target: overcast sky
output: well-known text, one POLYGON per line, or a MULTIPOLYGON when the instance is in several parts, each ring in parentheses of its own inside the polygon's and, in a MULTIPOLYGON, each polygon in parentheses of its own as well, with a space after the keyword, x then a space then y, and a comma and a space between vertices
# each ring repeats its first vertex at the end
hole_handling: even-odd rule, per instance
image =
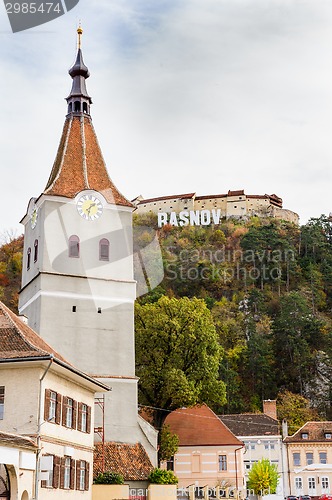
POLYGON ((224 193, 231 189, 244 189, 247 194, 275 193, 284 199, 284 207, 298 212, 302 222, 332 210, 330 191, 332 177, 332 2, 328 0, 81 0, 72 11, 52 22, 24 32, 12 34, 3 3, 0 7, 0 57, 1 79, 0 145, 2 200, 0 216, 0 231, 15 229, 18 235, 22 231, 19 221, 25 213, 29 199, 43 191, 52 167, 66 114, 65 98, 69 93, 72 81, 67 72, 75 57, 77 23, 82 19, 84 60, 91 73, 87 86, 94 103, 91 109, 94 124, 111 177, 119 189, 130 199, 140 194, 146 197, 192 192, 202 195, 224 193))

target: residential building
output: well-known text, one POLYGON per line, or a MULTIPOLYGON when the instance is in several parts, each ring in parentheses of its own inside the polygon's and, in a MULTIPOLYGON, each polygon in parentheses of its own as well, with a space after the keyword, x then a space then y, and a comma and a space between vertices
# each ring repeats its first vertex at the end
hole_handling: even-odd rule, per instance
POLYGON ((36 466, 37 446, 35 440, 13 433, 0 432, 0 498, 3 500, 9 500, 13 498, 28 500, 33 497, 34 487, 34 479, 36 466))
POLYGON ((304 494, 312 496, 318 496, 325 493, 331 494, 332 480, 332 421, 326 421, 324 422, 308 422, 304 425, 295 433, 291 436, 285 437, 284 441, 287 448, 287 452, 289 472, 289 484, 290 494, 298 496, 304 494))
POLYGON ((43 340, 21 319, 0 302, 0 450, 0 469, 2 476, 7 476, 8 485, 7 490, 12 492, 10 498, 21 498, 25 500, 32 498, 62 498, 65 493, 70 493, 70 499, 91 499, 91 490, 93 469, 94 425, 94 397, 96 392, 107 391, 108 387, 75 368, 43 340))
POLYGON ((191 408, 179 409, 169 414, 164 423, 170 426, 172 432, 179 436, 179 448, 172 462, 168 464, 168 468, 172 468, 179 479, 179 488, 187 488, 193 484, 199 488, 208 487, 212 489, 217 488, 224 490, 231 489, 235 492, 243 492, 244 488, 243 454, 244 444, 223 423, 207 405, 203 404, 191 408))
POLYGON ((133 276, 132 221, 133 205, 120 192, 109 177, 93 125, 90 110, 92 102, 86 87, 86 79, 91 75, 83 60, 81 45, 82 29, 78 28, 79 39, 76 60, 69 72, 72 79, 72 87, 67 100, 67 112, 58 150, 50 176, 45 188, 38 198, 32 198, 22 222, 24 226, 24 248, 22 282, 19 300, 19 312, 27 316, 29 325, 47 342, 60 352, 69 362, 102 383, 112 387, 112 392, 105 394, 103 412, 96 411, 96 426, 102 429, 102 440, 112 442, 142 443, 154 465, 157 461, 157 431, 147 436, 138 416, 137 385, 139 380, 135 375, 134 329, 134 302, 136 294, 136 283, 133 276))
POLYGON ((253 464, 264 458, 268 459, 271 463, 276 465, 280 476, 277 491, 277 493, 283 497, 285 493, 284 487, 286 470, 283 463, 282 446, 282 438, 278 421, 276 417, 276 401, 267 400, 263 402, 264 413, 251 413, 224 415, 220 416, 221 421, 245 444, 245 451, 243 455, 245 476, 246 485, 248 481, 248 476, 253 464))

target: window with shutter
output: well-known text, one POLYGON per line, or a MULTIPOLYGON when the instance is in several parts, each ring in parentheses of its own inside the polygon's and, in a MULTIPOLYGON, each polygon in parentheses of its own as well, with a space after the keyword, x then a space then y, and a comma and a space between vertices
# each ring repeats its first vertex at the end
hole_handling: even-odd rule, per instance
POLYGON ((57 412, 61 411, 61 399, 59 404, 59 401, 58 394, 54 391, 47 389, 45 390, 44 413, 44 420, 46 421, 60 423, 58 422, 57 421, 57 412))
POLYGON ((61 463, 61 461, 60 457, 56 456, 54 456, 53 463, 53 485, 52 483, 53 488, 59 488, 60 484, 61 463))
POLYGON ((66 489, 70 489, 70 484, 71 466, 71 458, 69 457, 64 457, 64 471, 63 488, 66 489))
POLYGON ((62 400, 62 395, 57 393, 56 400, 56 407, 55 422, 56 424, 60 424, 61 422, 61 416, 62 400))
POLYGON ((91 431, 91 407, 89 406, 87 406, 87 418, 86 433, 90 433, 91 431))
POLYGON ((90 466, 89 462, 85 462, 85 488, 84 488, 87 492, 89 489, 89 481, 90 483, 89 476, 90 466))
POLYGON ((73 459, 71 459, 70 464, 70 489, 75 489, 75 460, 73 459))

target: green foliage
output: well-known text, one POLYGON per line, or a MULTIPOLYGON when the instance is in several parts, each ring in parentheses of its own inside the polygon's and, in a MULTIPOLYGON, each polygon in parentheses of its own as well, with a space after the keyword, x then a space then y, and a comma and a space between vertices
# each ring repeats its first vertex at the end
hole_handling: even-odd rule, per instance
POLYGON ((248 478, 248 486, 249 490, 253 490, 255 494, 261 496, 265 494, 271 494, 276 493, 276 490, 279 476, 276 465, 271 463, 268 459, 261 459, 261 460, 253 464, 252 468, 249 473, 248 478))
POLYGON ((310 407, 309 401, 304 397, 286 390, 279 393, 277 400, 277 411, 279 420, 286 419, 288 426, 288 431, 289 435, 293 434, 303 425, 307 422, 319 420, 319 417, 316 411, 310 407))
POLYGON ((175 454, 178 450, 179 442, 179 438, 176 434, 172 432, 169 425, 163 425, 160 435, 159 456, 159 461, 166 461, 171 459, 175 454))
POLYGON ((94 484, 124 484, 124 479, 122 475, 116 472, 107 471, 109 472, 99 473, 94 480, 94 484))
POLYGON ((148 481, 153 484, 160 484, 164 485, 171 484, 176 484, 178 483, 178 479, 175 475, 173 471, 169 470, 165 470, 158 468, 154 468, 151 472, 148 478, 148 481))
POLYGON ((225 385, 219 378, 219 367, 223 351, 219 344, 211 313, 207 307, 204 300, 195 298, 191 299, 185 297, 180 299, 163 296, 157 302, 141 305, 137 303, 135 308, 136 372, 139 378, 139 391, 140 403, 159 408, 154 415, 154 425, 160 430, 168 411, 184 406, 192 406, 203 401, 209 404, 223 404, 225 400, 225 385))

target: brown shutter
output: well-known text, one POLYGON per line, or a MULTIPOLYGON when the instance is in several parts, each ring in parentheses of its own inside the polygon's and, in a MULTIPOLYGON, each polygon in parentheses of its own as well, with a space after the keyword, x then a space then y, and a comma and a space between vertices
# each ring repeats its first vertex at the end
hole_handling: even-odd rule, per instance
POLYGON ((70 466, 70 489, 75 489, 75 460, 73 459, 71 459, 70 466))
POLYGON ((64 489, 64 485, 65 467, 65 457, 64 457, 60 459, 60 488, 63 489, 64 489))
POLYGON ((87 406, 87 427, 86 432, 89 433, 91 432, 91 407, 89 406, 87 406))
POLYGON ((77 460, 76 463, 76 490, 79 490, 80 488, 80 460, 77 460))
POLYGON ((89 462, 86 461, 85 464, 85 490, 89 490, 89 485, 90 481, 89 474, 89 462))
POLYGON ((75 429, 77 428, 77 403, 74 399, 73 401, 73 405, 72 422, 72 428, 75 429))
POLYGON ((50 403, 51 395, 51 391, 50 389, 46 389, 45 392, 44 409, 44 420, 47 421, 48 421, 49 417, 50 403))
POLYGON ((62 397, 61 395, 57 393, 56 400, 56 413, 55 420, 56 424, 60 424, 61 420, 61 409, 62 397))
POLYGON ((78 407, 77 424, 77 429, 81 431, 82 427, 82 409, 83 403, 78 403, 78 407))
POLYGON ((59 488, 60 473, 60 469, 61 461, 60 457, 56 456, 54 456, 53 461, 53 482, 52 484, 53 488, 59 488))
POLYGON ((66 424, 66 420, 67 408, 68 398, 64 396, 62 398, 62 425, 65 426, 66 424))

